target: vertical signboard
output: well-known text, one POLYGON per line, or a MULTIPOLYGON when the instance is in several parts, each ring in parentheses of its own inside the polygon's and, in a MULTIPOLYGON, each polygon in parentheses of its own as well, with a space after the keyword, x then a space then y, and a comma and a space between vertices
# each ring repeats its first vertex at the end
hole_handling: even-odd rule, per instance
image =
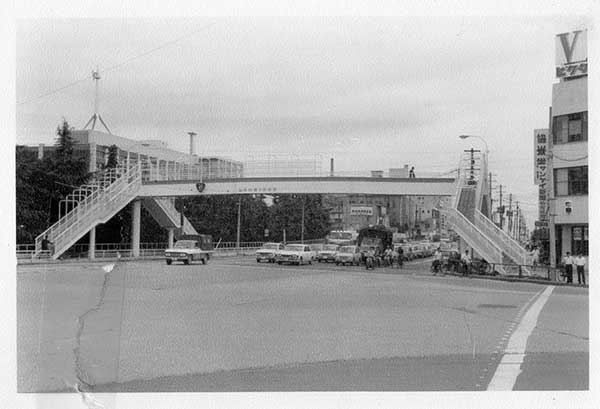
POLYGON ((556 77, 562 79, 579 76, 587 75, 588 64, 587 59, 587 30, 576 30, 576 31, 558 34, 555 41, 556 49, 556 58, 555 62, 556 66, 556 77))
POLYGON ((547 220, 547 157, 549 130, 547 129, 534 129, 534 182, 538 187, 539 221, 547 220))

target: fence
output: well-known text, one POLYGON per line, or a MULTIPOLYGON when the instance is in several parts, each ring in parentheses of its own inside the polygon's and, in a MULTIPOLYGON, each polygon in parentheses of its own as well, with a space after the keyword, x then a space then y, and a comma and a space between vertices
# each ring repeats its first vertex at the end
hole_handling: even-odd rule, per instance
MULTIPOLYGON (((103 258, 132 257, 131 243, 97 243, 95 247, 95 258, 103 258)), ((19 263, 31 262, 50 259, 50 251, 35 252, 35 244, 19 244, 16 251, 17 259, 19 263)), ((238 247, 238 242, 215 242, 215 252, 218 253, 253 251, 262 247, 265 242, 240 242, 238 247)), ((168 246, 168 242, 158 242, 156 243, 140 243, 140 258, 145 258, 160 257, 164 256, 164 251, 168 246)), ((89 255, 89 244, 76 244, 65 252, 62 259, 86 259, 89 255)), ((294 241, 289 241, 288 244, 296 244, 300 243, 309 244, 323 243, 325 239, 312 239, 314 240, 294 241)))

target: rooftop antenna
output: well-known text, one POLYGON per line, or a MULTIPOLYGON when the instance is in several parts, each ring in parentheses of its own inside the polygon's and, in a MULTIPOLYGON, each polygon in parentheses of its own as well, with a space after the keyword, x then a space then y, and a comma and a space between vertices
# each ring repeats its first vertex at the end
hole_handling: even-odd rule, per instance
POLYGON ((83 129, 86 129, 91 123, 91 130, 94 130, 95 125, 97 120, 99 120, 109 134, 112 134, 99 113, 99 86, 100 74, 98 68, 92 71, 92 78, 95 82, 95 90, 94 109, 94 113, 86 124, 83 129))

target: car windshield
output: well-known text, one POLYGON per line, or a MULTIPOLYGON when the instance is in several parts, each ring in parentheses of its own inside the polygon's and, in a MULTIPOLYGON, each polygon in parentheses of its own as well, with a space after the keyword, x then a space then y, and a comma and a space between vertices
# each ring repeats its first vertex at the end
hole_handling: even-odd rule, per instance
POLYGON ((266 243, 268 244, 264 244, 263 247, 265 249, 278 249, 278 244, 274 243, 266 243))
POLYGON ((323 248, 323 250, 328 251, 333 251, 337 250, 338 246, 334 245, 324 245, 323 248))
POLYGON ((334 232, 330 233, 330 238, 333 239, 350 239, 352 238, 352 234, 348 232, 334 232))
POLYGON ((294 244, 285 246, 285 250, 294 251, 303 251, 304 249, 304 245, 292 245, 294 244))
POLYGON ((353 253, 354 251, 354 247, 352 246, 342 246, 344 247, 340 247, 339 252, 342 253, 353 253))
POLYGON ((192 240, 180 240, 175 243, 174 248, 183 249, 188 249, 195 248, 196 242, 192 240))

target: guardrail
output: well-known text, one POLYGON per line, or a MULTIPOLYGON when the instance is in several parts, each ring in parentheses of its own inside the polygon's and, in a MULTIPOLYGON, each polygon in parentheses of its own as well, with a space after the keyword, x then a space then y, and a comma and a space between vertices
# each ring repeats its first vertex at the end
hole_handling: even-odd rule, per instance
MULTIPOLYGON (((131 243, 97 243, 95 247, 95 258, 105 258, 132 257, 131 243)), ((35 251, 35 244, 18 244, 16 252, 18 262, 30 262, 47 260, 51 259, 50 251, 35 251)), ((234 252, 253 251, 262 247, 265 242, 240 242, 238 247, 238 242, 218 242, 214 251, 217 253, 226 252, 234 252)), ((159 242, 155 243, 140 243, 140 258, 157 257, 163 257, 164 251, 168 246, 168 242, 159 242)), ((84 259, 88 258, 89 252, 89 244, 76 244, 68 250, 61 259, 84 259)), ((324 239, 303 240, 287 241, 288 244, 312 244, 323 243, 324 239)))

